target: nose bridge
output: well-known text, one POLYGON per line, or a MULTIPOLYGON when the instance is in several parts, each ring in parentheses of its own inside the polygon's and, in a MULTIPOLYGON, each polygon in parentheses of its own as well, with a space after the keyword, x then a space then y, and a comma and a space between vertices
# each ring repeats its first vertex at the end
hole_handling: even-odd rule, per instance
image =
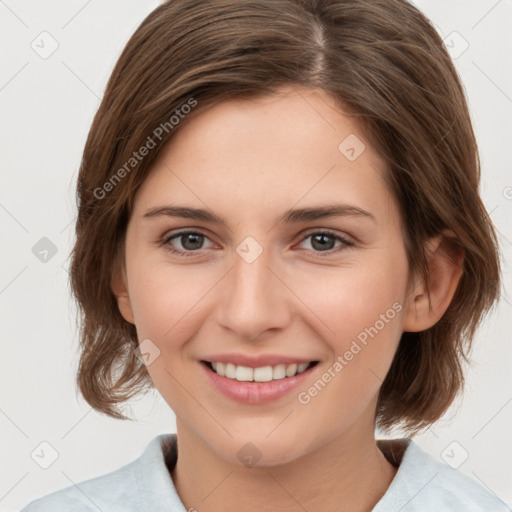
POLYGON ((228 275, 223 298, 219 304, 219 322, 225 327, 237 333, 239 337, 250 340, 255 339, 262 332, 268 329, 283 327, 289 318, 289 313, 285 296, 285 288, 272 270, 272 252, 269 248, 265 248, 252 237, 248 237, 239 244, 233 257, 233 269, 228 275))

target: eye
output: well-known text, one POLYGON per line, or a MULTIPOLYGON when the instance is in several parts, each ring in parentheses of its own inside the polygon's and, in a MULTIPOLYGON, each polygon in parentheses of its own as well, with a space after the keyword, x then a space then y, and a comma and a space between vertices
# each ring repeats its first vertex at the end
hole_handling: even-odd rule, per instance
POLYGON ((328 256, 338 252, 346 248, 354 245, 354 243, 347 239, 329 230, 323 230, 319 231, 311 232, 304 237, 302 241, 311 240, 311 247, 314 249, 307 252, 313 253, 315 257, 324 257, 324 255, 320 253, 327 253, 325 256, 328 256), (336 241, 340 242, 339 246, 335 248, 336 241))
POLYGON ((205 239, 207 239, 206 235, 195 231, 182 231, 171 236, 165 237, 162 241, 162 245, 169 251, 180 256, 194 256, 202 247, 205 239), (176 238, 182 248, 182 249, 174 247, 172 243, 176 238))
MULTIPOLYGON (((204 240, 209 240, 207 236, 200 232, 188 230, 176 233, 170 236, 165 236, 159 243, 165 247, 165 249, 174 254, 185 257, 197 255, 203 248, 204 240), (181 248, 176 247, 177 243, 181 248)), ((307 240, 311 239, 311 245, 312 249, 305 249, 316 257, 329 256, 355 244, 351 241, 329 230, 313 231, 308 234, 302 239, 302 243, 307 240), (335 248, 336 240, 341 243, 335 248), (325 255, 320 253, 326 253, 325 255)))

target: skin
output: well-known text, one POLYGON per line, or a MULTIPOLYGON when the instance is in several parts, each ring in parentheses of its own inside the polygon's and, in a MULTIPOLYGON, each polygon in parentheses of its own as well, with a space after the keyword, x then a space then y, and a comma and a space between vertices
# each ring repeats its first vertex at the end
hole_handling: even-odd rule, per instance
POLYGON ((460 267, 448 258, 440 238, 429 241, 431 277, 431 309, 422 283, 410 279, 398 206, 384 180, 385 166, 356 125, 322 90, 293 88, 256 100, 227 100, 207 110, 183 125, 160 155, 135 198, 134 209, 127 228, 124 269, 112 282, 123 318, 136 325, 139 341, 150 339, 161 353, 146 367, 157 389, 176 414, 179 458, 171 475, 184 505, 202 511, 333 510, 370 511, 386 491, 397 472, 376 446, 374 417, 379 389, 389 368, 403 331, 421 331, 435 324, 447 308, 460 278, 460 267), (199 362, 209 354, 232 353, 281 354, 321 361, 305 386, 267 405, 237 404, 211 387, 199 362), (403 307, 308 404, 298 403, 297 392, 307 390, 350 346, 353 340, 397 302, 403 307), (341 216, 291 224, 277 222, 285 210, 332 204, 350 204, 373 214, 374 220, 361 216, 341 216), (162 216, 143 218, 149 208, 172 204, 206 209, 228 220, 226 226, 210 222, 162 216), (248 264, 235 250, 248 235, 254 238, 264 251, 254 262, 248 264), (367 148, 352 162, 337 147, 349 134, 355 134, 367 148), (187 257, 174 255, 159 243, 186 227, 206 238, 176 237, 167 244, 194 255, 187 257), (262 456, 254 467, 246 467, 236 454, 248 442, 256 446, 262 456), (311 235, 328 228, 354 244, 346 247, 337 238, 328 238, 324 251, 311 235))

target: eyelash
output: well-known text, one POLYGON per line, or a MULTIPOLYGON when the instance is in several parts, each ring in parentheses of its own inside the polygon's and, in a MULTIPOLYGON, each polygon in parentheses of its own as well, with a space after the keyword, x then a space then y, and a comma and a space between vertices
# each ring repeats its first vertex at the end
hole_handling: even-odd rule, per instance
MULTIPOLYGON (((346 248, 354 245, 354 243, 330 230, 324 229, 325 230, 312 231, 305 235, 301 240, 301 242, 315 235, 326 235, 342 242, 342 246, 337 249, 331 249, 327 251, 318 251, 306 250, 306 252, 320 258, 328 257, 346 248)), ((180 257, 191 257, 196 256, 201 250, 191 251, 192 250, 184 251, 178 250, 172 247, 170 241, 181 236, 189 234, 200 235, 209 238, 205 234, 198 231, 187 230, 185 231, 181 231, 170 236, 166 236, 160 241, 160 245, 164 247, 164 249, 180 257)))

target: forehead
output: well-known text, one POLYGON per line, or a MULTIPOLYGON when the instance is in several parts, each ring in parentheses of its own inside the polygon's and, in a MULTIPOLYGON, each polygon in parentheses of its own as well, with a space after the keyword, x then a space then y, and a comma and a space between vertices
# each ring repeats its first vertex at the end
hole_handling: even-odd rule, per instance
POLYGON ((219 207, 228 215, 236 214, 238 219, 258 209, 261 215, 275 207, 279 212, 294 205, 305 206, 309 203, 350 201, 365 209, 375 204, 378 195, 385 201, 390 202, 384 179, 384 164, 352 118, 339 108, 334 99, 323 91, 314 89, 289 89, 276 94, 249 100, 234 99, 221 102, 195 116, 182 126, 162 151, 136 197, 135 208, 139 215, 150 207, 177 202, 186 202, 198 207, 219 207))

